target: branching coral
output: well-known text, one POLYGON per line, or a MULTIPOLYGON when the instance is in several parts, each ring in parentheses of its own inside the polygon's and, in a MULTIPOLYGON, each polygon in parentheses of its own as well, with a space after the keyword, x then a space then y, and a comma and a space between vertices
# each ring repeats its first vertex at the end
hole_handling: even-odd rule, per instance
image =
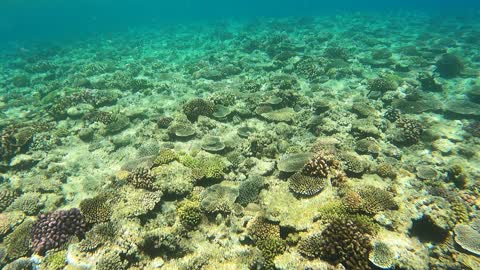
POLYGON ((366 270, 371 269, 368 258, 369 254, 372 247, 370 241, 370 229, 355 221, 351 220, 336 219, 330 222, 323 231, 311 235, 301 240, 298 246, 299 252, 303 255, 310 258, 320 258, 334 264, 340 263, 347 269, 351 269, 366 270))

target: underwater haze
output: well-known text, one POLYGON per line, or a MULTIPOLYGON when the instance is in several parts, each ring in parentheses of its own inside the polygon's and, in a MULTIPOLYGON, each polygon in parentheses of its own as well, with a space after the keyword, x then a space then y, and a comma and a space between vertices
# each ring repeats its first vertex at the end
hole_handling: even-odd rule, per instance
POLYGON ((379 1, 317 1, 309 0, 249 1, 132 1, 3 0, 0 4, 0 269, 185 270, 191 269, 300 270, 376 270, 383 269, 426 270, 480 270, 480 3, 476 1, 379 1))

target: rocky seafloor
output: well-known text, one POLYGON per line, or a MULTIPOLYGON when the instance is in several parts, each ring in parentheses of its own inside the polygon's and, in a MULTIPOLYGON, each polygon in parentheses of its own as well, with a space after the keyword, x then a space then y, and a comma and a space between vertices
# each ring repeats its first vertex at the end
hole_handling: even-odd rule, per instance
POLYGON ((357 13, 317 17, 220 21, 141 28, 68 42, 23 46, 0 55, 0 189, 0 267, 7 269, 416 269, 480 269, 480 222, 478 218, 480 175, 480 22, 466 18, 449 18, 418 13, 378 14, 357 13))

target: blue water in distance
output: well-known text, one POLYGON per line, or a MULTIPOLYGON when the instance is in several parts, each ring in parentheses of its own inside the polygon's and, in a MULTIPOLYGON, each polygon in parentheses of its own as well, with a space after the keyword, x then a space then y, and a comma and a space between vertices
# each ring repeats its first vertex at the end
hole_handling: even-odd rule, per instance
POLYGON ((236 17, 277 16, 307 16, 349 11, 379 11, 420 10, 424 12, 440 13, 458 16, 479 16, 480 0, 412 0, 398 1, 376 0, 331 0, 327 1, 315 0, 232 0, 228 1, 214 0, 205 1, 185 0, 166 1, 162 0, 77 0, 1 0, 0 5, 0 39, 2 43, 14 41, 46 40, 68 38, 80 38, 85 35, 115 31, 150 23, 175 22, 236 17))

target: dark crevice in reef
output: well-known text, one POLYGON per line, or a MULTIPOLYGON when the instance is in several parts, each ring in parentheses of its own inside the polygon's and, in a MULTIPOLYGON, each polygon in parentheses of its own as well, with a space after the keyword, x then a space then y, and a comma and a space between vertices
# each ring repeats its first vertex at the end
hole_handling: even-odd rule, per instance
POLYGON ((423 215, 420 219, 416 219, 412 221, 412 225, 409 231, 410 235, 418 238, 422 242, 426 242, 441 243, 445 241, 448 236, 448 231, 440 227, 434 223, 430 216, 423 215))

